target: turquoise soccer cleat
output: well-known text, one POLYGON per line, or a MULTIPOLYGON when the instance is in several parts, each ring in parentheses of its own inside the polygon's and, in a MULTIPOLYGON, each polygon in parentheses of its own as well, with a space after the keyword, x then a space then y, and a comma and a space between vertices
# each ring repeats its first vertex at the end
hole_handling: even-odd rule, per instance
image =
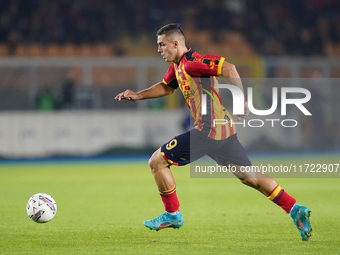
POLYGON ((311 225, 309 219, 311 211, 306 207, 298 205, 294 205, 291 212, 291 219, 292 217, 294 223, 299 231, 302 239, 302 241, 308 241, 309 239, 312 235, 311 233, 313 229, 312 230, 311 225))
POLYGON ((165 213, 161 215, 154 219, 145 221, 143 222, 144 226, 145 226, 151 230, 155 230, 158 231, 165 228, 180 228, 183 224, 183 218, 181 214, 179 213, 176 215, 172 215, 166 212, 165 213))

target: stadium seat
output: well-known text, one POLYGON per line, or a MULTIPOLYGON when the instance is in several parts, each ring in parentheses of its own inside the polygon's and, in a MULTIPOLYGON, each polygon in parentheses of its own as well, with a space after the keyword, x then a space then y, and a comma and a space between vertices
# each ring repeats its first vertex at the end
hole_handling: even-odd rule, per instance
POLYGON ((83 57, 89 57, 94 56, 96 55, 93 49, 93 47, 87 44, 86 44, 79 46, 79 55, 83 57))
POLYGON ((0 56, 8 56, 9 52, 8 54, 8 50, 7 45, 3 44, 1 44, 0 47, 0 56))
POLYGON ((96 48, 94 50, 96 55, 99 56, 109 56, 113 55, 112 47, 109 45, 104 44, 100 44, 94 47, 96 48))
POLYGON ((31 45, 28 49, 28 52, 29 56, 35 57, 42 56, 46 55, 46 49, 37 44, 35 44, 31 45))
POLYGON ((47 51, 46 49, 47 56, 56 57, 54 56, 59 56, 63 55, 61 53, 61 47, 57 45, 53 44, 51 44, 47 46, 47 51))
POLYGON ((21 45, 21 44, 17 46, 16 52, 16 56, 22 57, 24 56, 28 56, 29 54, 29 47, 25 45, 21 45))
POLYGON ((65 56, 71 57, 72 56, 76 56, 77 54, 75 47, 73 44, 66 44, 64 47, 65 56))

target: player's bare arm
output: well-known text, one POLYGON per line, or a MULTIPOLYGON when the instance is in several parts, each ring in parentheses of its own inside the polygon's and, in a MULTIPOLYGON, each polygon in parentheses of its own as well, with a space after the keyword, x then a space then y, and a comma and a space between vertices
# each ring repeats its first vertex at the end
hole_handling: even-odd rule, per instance
MULTIPOLYGON (((234 65, 227 62, 224 62, 222 66, 222 73, 221 71, 222 76, 226 81, 229 85, 230 84, 234 85, 241 89, 244 95, 244 91, 242 83, 239 75, 235 66, 234 65)), ((238 121, 239 121, 248 116, 250 112, 247 101, 246 103, 245 101, 244 108, 244 115, 238 115, 236 116, 238 121)))
POLYGON ((127 90, 123 92, 118 94, 115 98, 115 100, 120 101, 123 99, 130 101, 144 100, 147 99, 157 98, 169 95, 174 93, 175 91, 176 90, 168 86, 162 82, 160 82, 146 89, 139 92, 135 92, 128 89, 127 90))

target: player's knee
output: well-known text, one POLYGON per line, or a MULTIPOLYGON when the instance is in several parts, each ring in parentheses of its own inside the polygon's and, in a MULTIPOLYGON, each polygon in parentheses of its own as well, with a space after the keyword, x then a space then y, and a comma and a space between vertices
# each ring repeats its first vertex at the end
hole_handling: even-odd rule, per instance
POLYGON ((159 149, 155 151, 149 160, 149 166, 152 174, 155 174, 156 172, 161 170, 165 168, 165 167, 169 167, 170 164, 164 159, 162 155, 161 148, 159 148, 159 149))
POLYGON ((156 167, 156 161, 153 155, 150 157, 150 158, 148 163, 152 174, 154 174, 155 171, 154 170, 156 167))
POLYGON ((149 160, 149 166, 152 174, 153 174, 158 171, 158 170, 162 168, 162 166, 161 161, 164 160, 159 151, 157 149, 157 151, 153 153, 153 154, 149 160))

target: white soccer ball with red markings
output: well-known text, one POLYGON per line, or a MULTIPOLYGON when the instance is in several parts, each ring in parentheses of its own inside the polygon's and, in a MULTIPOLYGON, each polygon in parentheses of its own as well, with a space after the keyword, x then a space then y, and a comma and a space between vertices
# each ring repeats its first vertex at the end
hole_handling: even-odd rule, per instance
POLYGON ((28 200, 26 209, 28 214, 29 218, 35 222, 40 223, 45 223, 53 219, 57 211, 57 206, 55 201, 50 195, 43 193, 38 193, 34 195, 28 200))

